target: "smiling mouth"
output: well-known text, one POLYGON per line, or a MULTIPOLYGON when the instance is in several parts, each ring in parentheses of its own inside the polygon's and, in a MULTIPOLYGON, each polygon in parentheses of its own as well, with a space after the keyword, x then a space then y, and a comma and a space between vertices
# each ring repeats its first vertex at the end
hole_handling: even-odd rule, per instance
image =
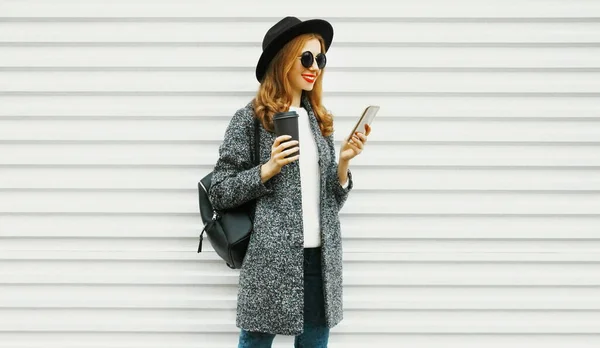
POLYGON ((313 83, 315 81, 316 77, 317 76, 311 75, 302 75, 303 79, 308 82, 311 83, 313 83))

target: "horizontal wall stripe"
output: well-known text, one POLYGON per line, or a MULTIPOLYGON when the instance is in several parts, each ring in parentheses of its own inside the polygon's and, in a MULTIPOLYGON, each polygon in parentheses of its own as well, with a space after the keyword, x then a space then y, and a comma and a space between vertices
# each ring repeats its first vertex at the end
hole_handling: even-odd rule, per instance
MULTIPOLYGON (((91 311, 84 309, 39 309, 40 315, 35 322, 27 321, 27 317, 32 314, 33 310, 22 309, 18 310, 5 309, 14 320, 6 323, 2 322, 4 329, 15 328, 22 324, 30 328, 50 326, 59 330, 71 327, 80 330, 86 327, 108 328, 112 327, 118 330, 129 329, 144 329, 144 325, 148 325, 147 329, 160 329, 158 325, 176 330, 182 323, 182 327, 196 325, 210 325, 212 318, 215 323, 225 324, 232 316, 232 310, 206 309, 206 319, 197 319, 202 317, 197 309, 186 309, 154 310, 118 309, 122 314, 118 320, 111 321, 111 316, 115 314, 113 309, 95 310, 95 319, 92 323, 82 319, 91 311), (179 317, 177 321, 168 322, 168 317, 179 317), (66 320, 70 315, 77 319, 70 322, 66 320), (57 321, 50 320, 53 316, 57 317, 57 321), (161 311, 166 315, 161 318, 161 311)), ((346 329, 363 324, 371 326, 376 329, 376 324, 382 324, 390 328, 402 331, 404 325, 425 326, 429 320, 434 325, 441 325, 448 320, 452 320, 454 328, 467 329, 469 325, 478 321, 498 329, 508 326, 507 321, 513 325, 520 323, 524 328, 531 327, 535 329, 536 325, 531 323, 545 324, 560 323, 566 326, 575 328, 578 324, 590 328, 597 327, 593 324, 597 319, 598 313, 579 311, 509 311, 505 312, 483 311, 465 311, 464 316, 453 311, 417 310, 396 311, 392 310, 381 311, 380 318, 376 321, 369 318, 375 312, 371 310, 348 310, 346 329), (397 317, 399 322, 393 323, 386 323, 386 319, 397 317), (588 324, 584 325, 587 319, 588 324)))
MULTIPOLYGON (((547 191, 542 192, 462 191, 435 191, 363 190, 354 191, 354 199, 347 202, 344 207, 345 213, 376 213, 397 214, 401 213, 422 214, 428 213, 447 214, 548 214, 600 214, 600 207, 597 203, 600 198, 600 192, 572 192, 566 193, 547 191)), ((15 191, 2 190, 3 201, 0 201, 0 212, 7 213, 33 212, 46 213, 72 212, 87 213, 94 212, 117 213, 198 213, 197 189, 185 190, 153 191, 131 190, 91 190, 15 191)))
MULTIPOLYGON (((439 120, 468 118, 485 119, 489 118, 510 121, 517 119, 565 119, 575 121, 585 118, 596 119, 600 118, 600 98, 552 96, 541 97, 521 96, 499 98, 480 96, 467 97, 447 96, 404 96, 400 98, 393 96, 368 96, 356 95, 351 98, 327 94, 324 98, 324 105, 333 113, 337 120, 343 118, 356 119, 367 105, 374 104, 383 105, 378 114, 377 121, 387 118, 409 119, 434 118, 439 120)), ((3 96, 0 100, 0 120, 6 117, 72 117, 77 118, 92 117, 141 118, 145 117, 200 118, 204 117, 211 118, 222 117, 226 119, 231 118, 237 109, 250 101, 253 96, 122 96, 62 96, 54 95, 50 98, 46 96, 28 96, 3 96)))
MULTIPOLYGON (((394 311, 408 311, 412 310, 427 311, 502 311, 513 312, 540 311, 563 311, 578 312, 600 310, 600 304, 596 301, 579 301, 571 303, 562 301, 550 302, 511 301, 511 302, 500 301, 478 302, 474 301, 464 302, 444 302, 440 301, 434 302, 426 301, 404 302, 389 300, 359 301, 345 298, 345 309, 356 311, 371 309, 394 311)), ((68 299, 49 302, 42 299, 34 301, 28 300, 12 300, 10 304, 3 306, 0 301, 0 310, 26 310, 35 309, 87 310, 156 309, 175 310, 179 309, 202 310, 227 310, 236 308, 236 296, 225 299, 213 299, 157 301, 154 299, 142 300, 131 298, 120 300, 113 300, 109 303, 105 303, 92 299, 78 300, 68 299)))
MULTIPOLYGON (((204 42, 184 43, 162 42, 116 42, 112 41, 110 42, 24 42, 13 43, 9 42, 1 43, 0 47, 103 47, 107 46, 116 47, 179 47, 229 47, 233 46, 250 47, 255 47, 258 51, 260 48, 260 42, 251 43, 245 42, 204 42)), ((374 47, 386 47, 390 48, 401 47, 483 47, 487 48, 504 47, 513 47, 517 48, 530 47, 542 48, 547 47, 599 47, 600 44, 595 42, 590 43, 586 42, 570 43, 543 43, 535 42, 513 43, 498 43, 478 42, 474 43, 450 42, 427 42, 423 43, 389 42, 353 42, 349 43, 340 43, 335 46, 337 47, 369 48, 374 47)))
MULTIPOLYGON (((322 86, 335 93, 377 93, 383 89, 388 93, 600 93, 600 74, 592 73, 499 73, 482 73, 468 72, 446 73, 392 72, 354 72, 350 73, 328 72, 322 86)), ((90 92, 163 92, 170 93, 203 92, 214 93, 235 90, 248 93, 255 93, 259 83, 250 79, 252 73, 226 72, 113 72, 109 74, 98 72, 1 72, 0 79, 6 81, 0 87, 0 93, 36 91, 34 92, 55 92, 80 90, 90 92)))
MULTIPOLYGON (((166 17, 157 16, 149 17, 97 17, 99 16, 79 17, 75 16, 71 17, 12 17, 0 16, 0 23, 19 23, 23 22, 32 23, 54 23, 58 22, 75 23, 128 23, 132 22, 141 23, 218 23, 222 22, 229 23, 243 22, 254 23, 271 23, 283 18, 279 16, 275 17, 264 16, 262 17, 257 16, 251 17, 218 17, 192 16, 184 17, 180 16, 166 17)), ((525 17, 521 16, 507 17, 420 17, 409 17, 401 16, 389 17, 375 16, 363 17, 357 16, 353 17, 349 16, 329 16, 322 17, 333 23, 378 23, 382 22, 403 23, 428 23, 432 22, 447 23, 481 23, 485 22, 500 23, 564 23, 592 22, 599 17, 561 17, 557 16, 549 17, 525 17)))
MULTIPOLYGON (((512 167, 533 168, 537 166, 558 168, 600 166, 600 152, 597 145, 548 143, 489 143, 481 142, 468 144, 425 142, 404 142, 388 143, 369 139, 368 156, 357 158, 351 165, 356 166, 386 165, 409 166, 430 166, 454 168, 469 166, 496 168, 512 167)), ((0 162, 6 165, 30 164, 63 165, 184 165, 213 165, 217 161, 219 144, 215 142, 189 142, 185 143, 169 142, 95 142, 76 142, 62 143, 58 142, 34 142, 7 144, 0 144, 0 162)), ((337 141, 336 150, 340 148, 337 141)), ((336 141, 340 137, 336 133, 336 141)))
MULTIPOLYGON (((600 92, 488 92, 385 92, 363 91, 361 92, 349 91, 328 92, 328 96, 353 98, 358 96, 369 97, 378 95, 385 97, 485 97, 508 98, 516 97, 533 98, 545 97, 548 98, 596 98, 600 97, 600 92)), ((186 96, 205 97, 246 97, 246 103, 240 106, 241 108, 255 96, 255 93, 246 91, 224 91, 220 92, 200 91, 1 91, 0 97, 9 96, 31 97, 50 96, 71 96, 75 97, 84 96, 109 96, 113 97, 134 96, 138 97, 147 96, 182 97, 186 96)))
MULTIPOLYGON (((542 237, 534 238, 485 238, 472 237, 468 238, 446 237, 432 244, 433 237, 419 239, 402 233, 390 225, 385 225, 376 233, 362 233, 356 228, 347 228, 348 232, 343 235, 345 253, 344 257, 347 262, 369 262, 376 263, 389 261, 439 263, 439 262, 474 263, 482 262, 489 263, 598 263, 597 253, 600 239, 581 238, 577 235, 554 240, 542 237)), ((25 236, 3 237, 3 260, 118 260, 122 261, 133 260, 155 261, 162 260, 184 260, 189 262, 218 260, 210 243, 206 243, 201 254, 197 255, 198 232, 191 227, 181 230, 187 233, 186 237, 162 236, 156 238, 144 237, 91 237, 83 236, 79 238, 60 236, 49 237, 31 234, 25 236), (40 247, 42 241, 48 244, 48 248, 40 247), (72 245, 83 244, 74 251, 72 245), (20 248, 24 251, 12 251, 20 248), (113 242, 113 247, 106 246, 113 242)), ((198 223, 193 227, 197 228, 202 225, 198 223)), ((139 229, 134 234, 139 235, 139 229)))
MULTIPOLYGON (((472 119, 464 121, 458 120, 405 120, 390 117, 378 119, 373 123, 372 134, 374 141, 379 143, 390 142, 430 141, 439 142, 516 142, 533 143, 538 142, 559 143, 566 142, 575 143, 600 142, 600 120, 566 121, 557 120, 545 121, 472 119)), ((214 119, 206 118, 198 120, 178 120, 174 119, 162 120, 128 120, 115 118, 107 120, 79 120, 71 118, 67 120, 0 120, 0 137, 4 142, 19 141, 37 142, 42 141, 167 141, 180 142, 184 141, 221 142, 229 122, 225 116, 214 119)), ((341 140, 350 134, 359 117, 336 118, 334 138, 341 140)))
MULTIPOLYGON (((511 72, 537 73, 542 72, 554 72, 561 73, 572 72, 576 73, 591 72, 600 72, 600 68, 406 68, 384 67, 380 68, 366 67, 358 67, 354 68, 334 68, 328 69, 328 71, 343 72, 448 72, 483 72, 488 73, 511 72)), ((183 71, 200 72, 214 71, 235 72, 241 71, 245 72, 252 71, 252 68, 224 67, 201 67, 197 68, 193 67, 186 68, 170 67, 94 67, 25 67, 15 67, 13 68, 0 68, 0 71, 13 72, 33 72, 37 71, 44 72, 83 72, 87 71, 94 72, 163 72, 174 71, 179 72, 183 71)))
MULTIPOLYGON (((566 2, 558 1, 547 1, 541 2, 533 0, 484 0, 464 0, 456 1, 451 4, 442 0, 431 0, 416 2, 399 2, 391 3, 385 0, 370 1, 370 6, 366 7, 361 3, 344 3, 343 7, 337 2, 324 3, 317 0, 306 0, 302 7, 294 8, 295 16, 312 18, 317 8, 321 19, 331 16, 342 17, 382 17, 386 18, 393 14, 404 17, 426 17, 461 18, 482 17, 486 18, 519 17, 561 18, 600 17, 600 4, 591 1, 579 0, 566 2)), ((152 17, 179 17, 188 18, 193 15, 198 17, 239 18, 253 17, 264 18, 267 6, 271 19, 281 18, 289 13, 289 5, 277 1, 269 0, 261 2, 262 6, 257 6, 242 0, 229 0, 226 5, 208 6, 206 4, 179 0, 167 2, 150 2, 139 0, 128 0, 108 5, 94 1, 63 1, 59 3, 48 3, 37 0, 34 5, 17 2, 3 4, 3 17, 51 18, 78 17, 107 17, 111 18, 152 17)))
MULTIPOLYGON (((600 215, 568 214, 557 214, 549 216, 542 216, 506 214, 501 216, 460 214, 456 215, 447 215, 425 214, 421 216, 413 214, 348 214, 343 209, 340 213, 343 238, 349 240, 356 239, 365 244, 370 238, 385 238, 391 241, 409 241, 420 248, 425 248, 429 242, 434 242, 449 251, 454 247, 469 245, 473 248, 483 247, 487 250, 505 251, 505 247, 527 251, 539 250, 546 246, 550 249, 572 246, 578 249, 584 248, 588 242, 591 249, 600 238, 597 232, 600 227, 600 215), (382 227, 377 229, 369 228, 378 222, 382 227)), ((42 214, 38 212, 30 214, 14 214, 0 213, 1 221, 12 228, 0 229, 0 235, 7 243, 10 238, 61 238, 95 239, 118 238, 124 249, 129 245, 139 245, 139 239, 197 239, 202 223, 197 213, 161 214, 116 214, 95 212, 88 214, 74 213, 52 214, 42 214), (43 228, 54 225, 53 229, 43 228), (79 226, 88 226, 84 230, 79 226)))
MULTIPOLYGON (((453 270, 446 270, 445 275, 434 274, 430 276, 402 276, 395 274, 366 275, 361 273, 343 273, 344 284, 350 287, 355 286, 367 287, 366 292, 370 286, 406 286, 429 287, 533 287, 600 287, 597 274, 592 274, 589 278, 584 275, 570 276, 559 275, 550 277, 535 276, 535 270, 519 275, 488 276, 494 269, 483 270, 479 273, 468 275, 447 275, 448 272, 457 273, 453 270)), ((239 274, 235 272, 225 273, 221 269, 218 273, 212 272, 196 272, 188 274, 139 274, 132 278, 131 272, 119 274, 113 271, 100 273, 87 273, 89 272, 50 274, 45 273, 35 274, 3 274, 3 284, 11 286, 28 284, 32 286, 60 285, 103 286, 112 286, 116 285, 129 286, 135 285, 158 286, 170 285, 187 286, 210 285, 237 285, 239 274)), ((575 270, 581 265, 574 265, 569 270, 575 270)), ((539 266, 534 266, 538 273, 542 272, 539 266)), ((568 270, 563 269, 563 273, 568 270)))
MULTIPOLYGON (((39 347, 39 341, 59 345, 64 348, 92 348, 96 342, 114 347, 122 348, 124 343, 129 348, 161 348, 167 346, 174 348, 189 348, 196 347, 199 342, 211 342, 205 347, 216 348, 231 348, 231 342, 236 342, 239 332, 179 332, 175 335, 168 335, 150 332, 122 332, 106 331, 101 333, 72 331, 61 331, 57 333, 30 330, 23 333, 1 333, 8 340, 21 343, 20 348, 30 348, 39 347), (59 337, 64 334, 71 338, 69 342, 65 342, 59 337)), ((348 347, 353 348, 373 344, 373 336, 385 342, 393 342, 402 346, 425 347, 433 347, 442 343, 453 347, 476 348, 480 346, 482 340, 490 339, 490 335, 483 333, 459 334, 442 331, 428 335, 417 332, 402 334, 381 333, 361 335, 357 335, 353 332, 331 333, 329 340, 330 346, 348 347)), ((493 348, 499 348, 519 345, 530 346, 544 342, 544 347, 555 348, 576 345, 583 348, 595 348, 600 342, 594 334, 572 333, 568 335, 544 334, 502 333, 495 333, 488 347, 493 348)), ((293 346, 293 337, 280 336, 273 343, 273 348, 281 348, 293 346)))
MULTIPOLYGON (((375 286, 370 289, 374 295, 368 299, 361 297, 362 289, 357 286, 351 286, 344 290, 344 297, 355 303, 387 301, 408 307, 413 305, 404 298, 413 298, 415 302, 424 305, 428 302, 432 305, 453 302, 467 307, 466 299, 473 299, 478 304, 488 304, 491 308, 521 302, 525 308, 555 304, 557 309, 563 306, 569 306, 573 309, 577 309, 579 305, 587 303, 591 305, 596 304, 600 288, 594 287, 505 287, 500 294, 492 287, 475 288, 463 287, 430 287, 375 286)), ((155 300, 155 304, 177 304, 183 301, 202 302, 213 297, 217 300, 228 300, 237 294, 236 285, 204 286, 189 288, 174 285, 158 286, 108 286, 104 288, 83 287, 75 285, 62 285, 48 286, 44 290, 16 285, 2 288, 2 306, 10 307, 9 298, 16 301, 31 296, 32 300, 43 302, 45 306, 52 306, 52 299, 60 301, 70 298, 77 307, 81 306, 81 300, 89 300, 88 306, 95 305, 117 303, 124 305, 121 300, 130 299, 134 305, 142 301, 155 300), (73 298, 74 293, 82 297, 73 298), (110 296, 99 297, 104 293, 110 296)))
MULTIPOLYGON (((457 268, 480 268, 495 267, 496 274, 501 274, 505 268, 518 263, 523 267, 574 268, 578 271, 593 273, 600 262, 600 256, 597 252, 598 245, 589 248, 591 252, 581 252, 574 246, 578 243, 567 243, 563 250, 546 250, 542 252, 504 251, 487 250, 483 247, 474 247, 455 252, 445 252, 443 248, 428 250, 410 251, 410 248, 378 251, 358 248, 351 241, 348 249, 344 244, 344 261, 348 263, 346 270, 350 273, 355 272, 380 273, 393 273, 395 267, 403 267, 407 272, 412 268, 429 267, 435 268, 440 263, 450 263, 457 268), (570 249, 574 252, 564 252, 570 249)), ((183 251, 161 251, 157 246, 162 240, 155 244, 156 251, 120 250, 116 251, 108 249, 103 251, 94 250, 76 251, 54 250, 37 250, 13 252, 3 249, 27 244, 8 239, 7 246, 3 246, 1 260, 11 264, 14 273, 27 273, 35 266, 35 272, 50 273, 59 266, 63 271, 75 272, 83 269, 109 270, 119 263, 119 269, 125 270, 129 267, 139 268, 139 271, 145 270, 175 274, 180 271, 186 272, 197 269, 198 260, 203 261, 202 271, 218 271, 222 269, 221 260, 207 242, 206 253, 197 254, 192 246, 183 251), (45 260, 45 265, 36 266, 38 260, 45 260), (73 260, 82 261, 74 265, 73 260), (167 264, 158 261, 172 261, 167 264)), ((97 249, 103 246, 102 241, 93 240, 93 245, 100 244, 97 249)), ((193 240, 185 240, 187 245, 193 245, 193 240)), ((50 243, 49 249, 54 248, 57 243, 50 243)), ((86 241, 68 240, 80 244, 86 241)), ((29 249, 39 249, 36 244, 29 249)), ((144 241, 135 241, 140 244, 144 241)))
MULTIPOLYGON (((520 20, 516 22, 486 20, 461 22, 455 20, 451 22, 423 21, 386 21, 382 19, 375 21, 347 21, 332 18, 331 22, 335 29, 335 44, 360 42, 379 43, 403 42, 434 43, 450 42, 457 43, 504 43, 509 42, 566 43, 570 42, 581 43, 598 43, 600 39, 600 18, 592 18, 588 21, 562 22, 555 20, 547 22, 520 20)), ((75 22, 0 22, 0 42, 110 42, 115 39, 119 42, 162 42, 177 43, 216 42, 220 44, 230 42, 258 43, 274 21, 270 18, 264 21, 187 21, 155 22, 139 21, 133 20, 114 22, 83 21, 75 22), (115 31, 121 34, 115 36, 115 31)))
MULTIPOLYGON (((493 168, 489 169, 462 168, 459 172, 455 169, 411 168, 393 168, 385 166, 374 168, 362 166, 353 168, 353 175, 357 189, 373 190, 394 188, 398 190, 444 190, 537 191, 582 191, 591 190, 600 191, 600 168, 584 170, 580 168, 549 169, 545 168, 537 169, 493 168), (363 180, 377 174, 378 180, 363 180)), ((93 190, 116 189, 151 190, 191 189, 190 184, 197 181, 198 174, 212 170, 213 166, 208 165, 202 168, 192 167, 188 168, 174 167, 155 168, 144 166, 137 168, 108 167, 104 168, 74 167, 33 167, 27 168, 6 166, 2 168, 2 181, 0 181, 0 190, 51 190, 56 189, 93 190), (43 181, 35 180, 43 176, 43 181)))
MULTIPOLYGON (((351 47, 337 46, 327 53, 329 64, 326 71, 347 71, 351 69, 432 69, 459 69, 521 69, 596 68, 600 66, 597 58, 600 54, 600 43, 595 47, 588 46, 556 47, 536 47, 529 45, 509 47, 442 46, 438 47, 399 46, 395 47, 376 46, 372 47, 351 47)), ((251 72, 260 54, 260 45, 255 48, 241 46, 237 44, 224 47, 206 47, 194 45, 187 47, 144 47, 121 45, 70 47, 63 45, 52 45, 24 47, 0 45, 0 63, 5 67, 30 68, 62 68, 112 67, 136 69, 140 68, 219 69, 233 69, 243 72, 251 72)))

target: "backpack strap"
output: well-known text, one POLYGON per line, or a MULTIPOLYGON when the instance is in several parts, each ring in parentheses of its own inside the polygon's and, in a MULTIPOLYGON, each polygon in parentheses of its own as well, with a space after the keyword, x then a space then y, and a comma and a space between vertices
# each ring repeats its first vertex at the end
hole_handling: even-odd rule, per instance
MULTIPOLYGON (((255 116, 254 121, 255 130, 254 141, 254 155, 253 153, 254 160, 254 164, 259 166, 260 162, 260 145, 259 138, 260 134, 259 121, 255 116)), ((254 222, 256 209, 256 201, 255 199, 251 206, 250 213, 250 217, 253 223, 254 222)))
POLYGON ((259 120, 255 116, 254 121, 255 130, 254 143, 254 162, 257 166, 260 162, 260 156, 259 129, 259 120))

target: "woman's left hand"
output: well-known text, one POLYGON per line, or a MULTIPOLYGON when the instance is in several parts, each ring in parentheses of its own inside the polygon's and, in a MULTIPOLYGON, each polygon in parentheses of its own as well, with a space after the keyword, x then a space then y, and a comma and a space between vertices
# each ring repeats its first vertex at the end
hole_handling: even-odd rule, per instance
POLYGON ((366 135, 361 132, 356 132, 350 140, 346 138, 342 143, 340 151, 340 161, 349 161, 362 152, 367 141, 367 137, 370 133, 372 128, 367 124, 365 125, 366 135))

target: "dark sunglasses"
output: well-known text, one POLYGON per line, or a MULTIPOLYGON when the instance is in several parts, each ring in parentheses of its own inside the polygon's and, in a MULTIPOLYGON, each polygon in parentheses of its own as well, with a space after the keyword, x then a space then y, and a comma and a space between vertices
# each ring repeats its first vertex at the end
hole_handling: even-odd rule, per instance
MULTIPOLYGON (((298 56, 301 58, 301 62, 304 67, 308 69, 308 68, 312 67, 315 58, 312 53, 313 52, 308 51, 304 51, 301 56, 298 56)), ((327 60, 325 55, 324 53, 320 53, 316 55, 316 59, 317 63, 319 69, 323 69, 326 65, 327 60)))

